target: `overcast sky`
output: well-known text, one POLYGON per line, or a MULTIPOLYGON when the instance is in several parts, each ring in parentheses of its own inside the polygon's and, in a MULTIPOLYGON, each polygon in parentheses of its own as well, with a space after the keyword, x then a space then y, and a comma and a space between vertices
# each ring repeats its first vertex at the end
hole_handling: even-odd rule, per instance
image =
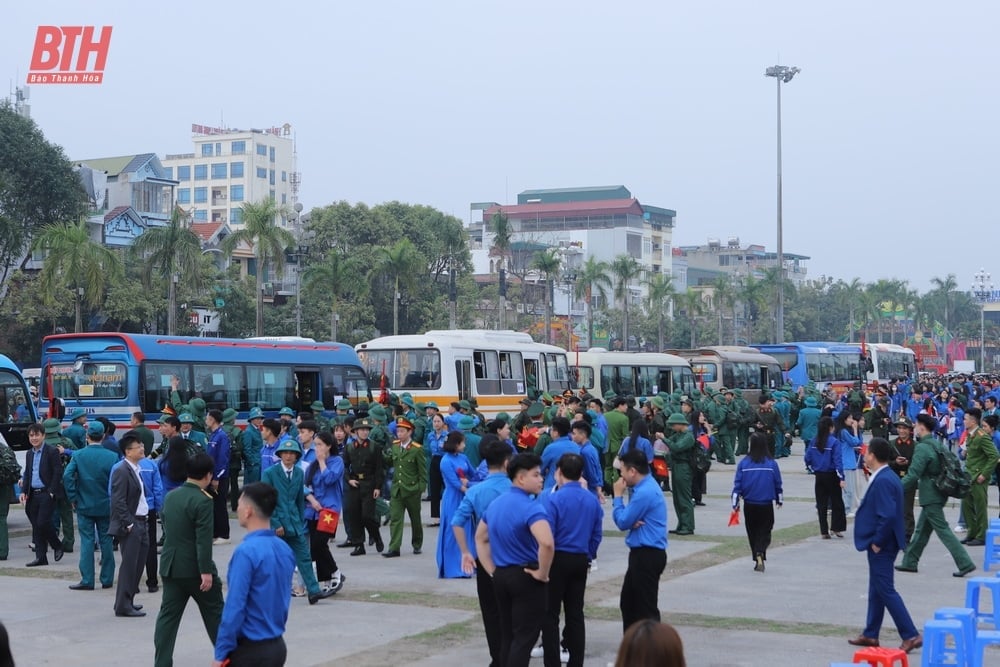
POLYGON ((625 184, 641 202, 677 210, 674 245, 703 244, 709 236, 775 246, 775 83, 763 71, 778 62, 803 69, 783 91, 785 251, 808 255, 810 275, 850 279, 903 278, 924 292, 931 276, 955 273, 963 290, 981 266, 994 273, 998 230, 995 198, 1000 150, 999 4, 991 2, 937 3, 894 0, 871 2, 646 2, 575 0, 313 2, 214 2, 122 3, 39 0, 5 4, 0 43, 1 72, 10 82, 24 81, 38 24, 114 26, 104 84, 31 87, 32 115, 49 139, 64 146, 70 158, 191 151, 190 123, 244 128, 292 124, 297 140, 302 201, 307 208, 343 199, 371 204, 393 199, 431 205, 468 221, 470 201, 514 202, 523 189, 625 184))

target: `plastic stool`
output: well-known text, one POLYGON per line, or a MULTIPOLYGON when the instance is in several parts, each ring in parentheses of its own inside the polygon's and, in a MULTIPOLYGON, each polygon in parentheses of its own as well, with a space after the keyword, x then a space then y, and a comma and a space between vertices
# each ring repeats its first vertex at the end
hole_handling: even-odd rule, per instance
MULTIPOLYGON (((907 655, 903 650, 883 647, 869 647, 857 651, 854 655, 853 659, 853 663, 866 662, 875 667, 894 667, 898 663, 900 667, 909 667, 907 655)), ((941 621, 945 623, 955 623, 960 631, 961 625, 956 621, 941 621)))
POLYGON ((987 531, 985 537, 984 559, 983 564, 984 571, 989 571, 993 565, 1000 566, 1000 526, 995 527, 991 526, 987 531))
POLYGON ((929 620, 924 627, 924 643, 921 656, 921 667, 937 667, 947 665, 954 665, 961 666, 968 665, 968 651, 972 647, 967 647, 962 622, 957 620, 929 620), (946 643, 949 636, 954 639, 954 648, 949 648, 946 643))
POLYGON ((970 667, 985 667, 985 649, 991 645, 1000 645, 1000 632, 986 630, 977 633, 972 655, 969 663, 970 667))
POLYGON ((970 651, 975 642, 976 634, 976 613, 974 609, 968 608, 947 607, 937 609, 934 616, 935 620, 953 620, 962 622, 965 645, 970 651))
POLYGON ((973 609, 976 614, 977 623, 991 623, 996 629, 997 615, 1000 610, 1000 577, 975 577, 967 581, 965 607, 973 609), (992 595, 992 610, 988 613, 980 610, 980 595, 981 587, 989 588, 992 595))

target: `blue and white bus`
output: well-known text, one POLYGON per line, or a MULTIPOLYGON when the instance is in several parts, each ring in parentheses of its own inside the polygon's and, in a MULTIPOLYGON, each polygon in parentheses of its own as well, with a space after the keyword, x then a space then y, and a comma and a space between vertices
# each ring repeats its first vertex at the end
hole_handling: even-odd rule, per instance
POLYGON ((349 346, 338 343, 274 341, 147 335, 110 332, 55 335, 44 338, 42 349, 40 412, 47 412, 51 395, 63 400, 67 412, 82 406, 92 416, 104 415, 120 428, 127 428, 132 413, 142 411, 147 421, 154 421, 169 403, 174 382, 184 403, 197 396, 203 399, 209 409, 235 408, 241 425, 252 407, 259 407, 270 417, 286 405, 294 410, 307 409, 317 399, 331 412, 339 400, 346 397, 353 403, 370 397, 367 382, 356 352, 349 346))
POLYGON ((893 378, 913 377, 916 368, 914 351, 903 346, 880 343, 866 344, 863 355, 861 343, 818 342, 791 343, 752 345, 759 350, 776 359, 783 372, 784 379, 796 389, 812 380, 821 391, 832 385, 840 392, 850 388, 857 381, 863 378, 866 383, 885 384, 893 378), (863 369, 861 359, 867 358, 863 369))
POLYGON ((27 435, 28 426, 38 420, 36 409, 29 392, 27 382, 15 363, 6 356, 0 355, 0 435, 15 450, 25 450, 30 446, 27 435))

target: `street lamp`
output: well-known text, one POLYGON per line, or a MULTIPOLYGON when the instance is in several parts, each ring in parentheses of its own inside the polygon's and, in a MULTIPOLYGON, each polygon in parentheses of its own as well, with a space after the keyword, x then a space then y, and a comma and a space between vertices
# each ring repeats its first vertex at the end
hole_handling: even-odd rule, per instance
POLYGON ((985 373, 985 304, 991 299, 994 286, 991 280, 991 275, 982 268, 973 275, 972 292, 975 299, 980 304, 981 312, 980 347, 980 372, 985 373))
POLYGON ((577 277, 576 272, 571 272, 563 274, 563 281, 566 287, 567 295, 567 344, 566 348, 567 352, 572 351, 573 323, 572 311, 573 297, 573 293, 577 277))
POLYGON ((776 78, 777 90, 777 262, 779 270, 779 281, 776 312, 776 342, 782 342, 784 338, 784 281, 785 277, 783 247, 782 216, 782 161, 781 138, 781 84, 790 82, 795 75, 801 71, 798 67, 792 67, 777 65, 766 69, 765 76, 776 78))

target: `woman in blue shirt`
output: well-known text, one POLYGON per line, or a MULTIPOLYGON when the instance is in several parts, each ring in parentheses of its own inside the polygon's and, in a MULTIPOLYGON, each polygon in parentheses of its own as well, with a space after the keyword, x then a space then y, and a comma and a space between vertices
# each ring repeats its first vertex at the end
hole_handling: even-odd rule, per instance
POLYGON ((336 534, 319 530, 320 511, 324 509, 335 511, 338 515, 342 513, 344 463, 342 458, 336 454, 336 441, 328 431, 315 434, 314 444, 315 460, 310 463, 305 473, 306 495, 306 505, 304 514, 309 531, 311 558, 316 564, 317 579, 322 587, 338 592, 343 586, 344 579, 329 548, 329 542, 336 534))
POLYGON ((834 535, 841 539, 846 528, 846 515, 841 490, 844 486, 844 477, 843 462, 840 443, 834 435, 835 427, 832 418, 825 416, 820 419, 817 429, 817 436, 809 444, 805 453, 806 468, 815 474, 815 496, 820 530, 823 539, 830 539, 826 512, 832 507, 832 519, 830 527, 834 535))
POLYGON ((764 433, 754 433, 749 439, 749 454, 740 461, 736 470, 732 495, 733 508, 738 510, 740 497, 744 502, 744 521, 751 550, 755 564, 754 571, 765 572, 766 550, 770 543, 774 522, 774 503, 780 508, 783 503, 782 479, 779 467, 775 460, 769 456, 769 438, 764 433))
MULTIPOLYGON (((451 525, 451 518, 461 502, 473 478, 474 470, 471 464, 463 452, 465 447, 465 435, 460 431, 452 431, 447 437, 443 445, 444 453, 440 463, 440 470, 445 489, 441 505, 441 520, 442 528, 439 532, 436 553, 439 578, 465 578, 470 577, 462 571, 462 555, 453 531, 448 529, 451 525)), ((464 527, 467 535, 474 535, 474 528, 470 523, 464 527)))
POLYGON ((648 461, 652 462, 654 455, 653 447, 649 435, 648 425, 644 419, 636 419, 633 425, 629 436, 623 439, 621 446, 618 453, 619 458, 631 449, 637 449, 645 454, 648 461))
POLYGON ((168 441, 165 454, 158 461, 163 487, 164 495, 170 491, 184 484, 187 478, 186 465, 188 458, 187 441, 180 435, 171 437, 168 441))
POLYGON ((443 446, 448 434, 448 428, 441 413, 435 413, 431 420, 431 430, 424 435, 425 440, 424 445, 430 453, 431 460, 428 478, 428 491, 431 505, 430 510, 431 521, 427 525, 431 527, 439 525, 440 519, 440 509, 443 485, 441 473, 441 461, 444 454, 443 446))
POLYGON ((858 465, 863 439, 861 427, 861 416, 846 409, 838 418, 836 431, 841 447, 842 464, 844 475, 843 498, 846 512, 851 519, 854 515, 855 499, 860 503, 859 484, 858 474, 863 474, 863 469, 858 471, 858 465))

